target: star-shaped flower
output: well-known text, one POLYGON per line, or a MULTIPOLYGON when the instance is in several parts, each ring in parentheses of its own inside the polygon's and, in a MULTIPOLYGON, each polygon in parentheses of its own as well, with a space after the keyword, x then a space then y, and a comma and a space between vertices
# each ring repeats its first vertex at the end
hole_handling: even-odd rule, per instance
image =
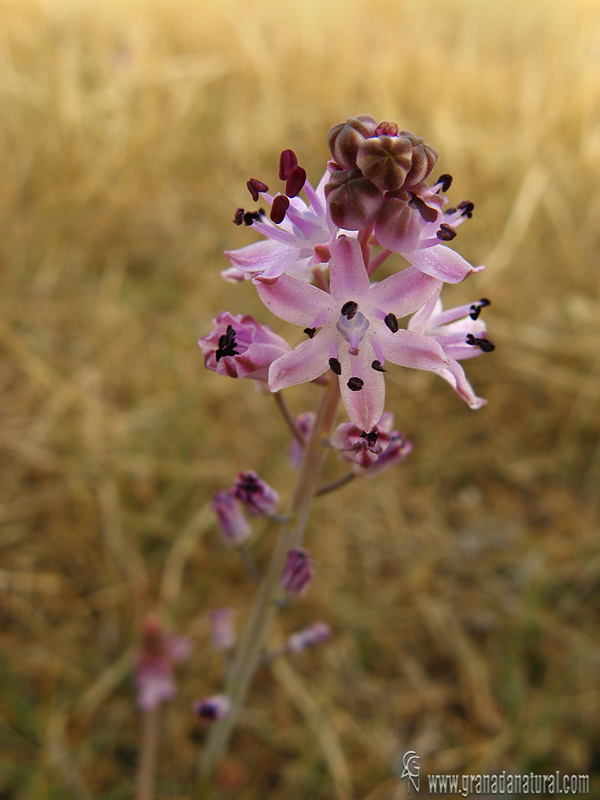
POLYGON ((331 244, 330 277, 330 293, 283 274, 274 284, 256 284, 259 296, 271 311, 288 322, 304 326, 309 339, 274 361, 269 370, 269 388, 274 391, 315 379, 330 369, 340 377, 342 398, 351 421, 365 431, 370 431, 383 414, 385 397, 384 366, 386 360, 402 366, 437 371, 449 368, 449 361, 440 344, 432 338, 399 328, 398 319, 413 313, 423 306, 439 288, 440 282, 411 266, 374 285, 370 284, 360 245, 356 239, 341 236, 331 244))
POLYGON ((220 273, 224 279, 234 282, 250 279, 266 283, 275 281, 284 273, 305 281, 312 280, 312 269, 328 260, 328 245, 336 237, 337 229, 331 219, 325 199, 324 188, 330 174, 326 171, 316 189, 307 180, 303 187, 308 201, 308 205, 298 196, 287 198, 284 194, 274 197, 266 192, 256 192, 270 206, 280 198, 290 201, 282 221, 276 224, 262 214, 252 221, 252 228, 267 238, 236 250, 225 251, 232 267, 220 273))
POLYGON ((412 316, 408 323, 408 330, 428 337, 436 341, 443 349, 448 359, 447 367, 434 370, 450 384, 464 401, 473 409, 481 408, 487 401, 477 396, 458 361, 477 356, 495 350, 494 346, 486 337, 486 324, 480 317, 480 311, 491 303, 484 298, 472 304, 466 304, 444 311, 439 296, 439 288, 423 307, 412 316))

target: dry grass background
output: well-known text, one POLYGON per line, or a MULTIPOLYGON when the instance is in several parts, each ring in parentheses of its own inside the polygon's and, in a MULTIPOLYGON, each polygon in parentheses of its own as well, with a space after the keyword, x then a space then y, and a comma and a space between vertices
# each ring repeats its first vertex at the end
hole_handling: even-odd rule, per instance
MULTIPOLYGON (((233 287, 220 281, 224 250, 253 241, 253 232, 230 225, 234 208, 248 202, 244 183, 250 175, 275 183, 279 150, 292 146, 315 181, 327 160, 326 133, 333 124, 359 112, 397 120, 430 141, 441 153, 438 170, 455 175, 450 200, 473 199, 475 218, 460 230, 457 250, 488 270, 446 293, 447 302, 492 297, 488 322, 496 353, 468 364, 469 377, 490 405, 471 413, 440 379, 397 369, 390 374, 388 406, 417 446, 409 461, 395 471, 318 502, 308 540, 320 570, 310 594, 284 613, 273 639, 321 617, 335 629, 329 645, 260 673, 222 775, 219 797, 295 799, 400 798, 394 771, 406 748, 421 754, 423 772, 588 772, 600 797, 600 563, 598 529, 600 354, 599 301, 600 187, 600 10, 596 1, 386 0, 252 0, 120 0, 2 0, 0 32, 0 446, 2 465, 0 488, 0 799, 129 798, 140 726, 131 685, 131 653, 145 611, 159 606, 171 625, 194 638, 194 655, 181 671, 180 696, 165 710, 159 769, 159 798, 186 798, 204 733, 188 712, 193 698, 219 690, 222 665, 208 645, 207 609, 231 603, 241 621, 254 592, 241 567, 222 546, 206 503, 242 469, 252 468, 289 493, 288 437, 269 400, 247 385, 204 372, 196 341, 219 310, 246 311, 269 323, 250 286, 233 287)), ((297 413, 315 399, 306 387, 288 392, 297 413)), ((267 558, 272 530, 254 544, 258 561, 267 558)))

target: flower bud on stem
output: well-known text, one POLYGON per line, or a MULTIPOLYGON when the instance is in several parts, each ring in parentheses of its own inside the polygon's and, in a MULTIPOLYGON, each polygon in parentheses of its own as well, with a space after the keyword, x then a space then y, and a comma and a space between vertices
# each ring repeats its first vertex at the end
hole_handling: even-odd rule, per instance
POLYGON ((305 448, 303 461, 298 475, 289 513, 290 523, 282 526, 267 570, 260 587, 258 595, 238 644, 227 678, 224 694, 229 698, 231 705, 230 713, 211 727, 199 765, 199 779, 195 796, 198 800, 206 798, 212 775, 218 762, 225 752, 242 708, 253 677, 260 664, 271 623, 277 611, 277 602, 281 595, 280 578, 290 549, 301 546, 321 470, 327 453, 321 446, 322 438, 330 434, 340 397, 338 378, 332 375, 329 386, 323 392, 313 428, 305 448))

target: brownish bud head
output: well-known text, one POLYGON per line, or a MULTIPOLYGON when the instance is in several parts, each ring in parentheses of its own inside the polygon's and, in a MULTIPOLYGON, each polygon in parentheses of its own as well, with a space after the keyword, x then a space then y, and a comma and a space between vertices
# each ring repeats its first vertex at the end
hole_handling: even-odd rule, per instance
POLYGON ((429 145, 422 140, 413 147, 412 164, 405 181, 404 188, 413 187, 426 180, 434 168, 439 154, 429 145))
POLYGON ((363 177, 361 173, 357 170, 350 172, 338 170, 332 173, 330 182, 325 186, 325 194, 333 222, 339 227, 349 230, 359 230, 372 224, 377 216, 383 202, 383 193, 372 183, 363 177))
POLYGON ((413 145, 408 138, 401 138, 394 136, 381 135, 364 140, 360 145, 357 155, 357 166, 362 172, 364 177, 383 191, 393 191, 399 189, 403 184, 412 165, 413 145))
POLYGON ((328 134, 328 144, 334 160, 348 171, 356 168, 356 156, 361 143, 366 139, 374 135, 377 125, 376 120, 368 115, 364 115, 349 119, 344 123, 334 126, 328 134))

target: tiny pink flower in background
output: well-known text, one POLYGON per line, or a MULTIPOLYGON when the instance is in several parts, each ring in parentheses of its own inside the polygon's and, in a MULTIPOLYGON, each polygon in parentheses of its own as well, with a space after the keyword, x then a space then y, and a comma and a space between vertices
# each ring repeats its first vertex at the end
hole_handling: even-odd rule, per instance
MULTIPOLYGON (((316 415, 312 412, 305 412, 298 417, 295 421, 296 427, 303 438, 307 441, 313 426, 316 415)), ((290 463, 293 469, 298 469, 303 459, 304 449, 295 437, 293 438, 290 445, 290 463)))
POLYGON ((302 548, 294 548, 289 551, 287 561, 281 577, 281 585, 284 590, 292 595, 301 596, 305 594, 311 581, 313 580, 315 570, 313 558, 308 551, 302 548))
POLYGON ((236 378, 251 378, 254 380, 267 381, 270 364, 282 355, 291 350, 290 346, 284 339, 273 332, 270 327, 261 325, 250 315, 233 315, 228 312, 221 312, 213 322, 215 326, 211 333, 200 339, 198 343, 202 351, 206 367, 221 374, 236 378))
POLYGON ((248 539, 251 535, 251 529, 247 520, 244 515, 241 505, 234 495, 234 489, 217 491, 212 504, 212 508, 215 512, 217 516, 223 537, 228 544, 232 544, 239 545, 248 539))
POLYGON ((331 627, 326 623, 321 621, 317 621, 307 628, 289 636, 287 640, 287 646, 289 650, 295 653, 299 653, 308 647, 315 646, 329 639, 331 635, 331 627))
POLYGON ((228 698, 224 695, 216 695, 214 696, 200 699, 194 703, 193 708, 194 713, 203 720, 207 722, 217 721, 228 715, 231 709, 231 704, 228 698))
POLYGON ((496 347, 487 339, 485 322, 480 317, 482 309, 490 305, 490 301, 484 298, 471 304, 466 304, 444 311, 440 300, 438 291, 409 321, 408 326, 409 330, 423 335, 437 342, 443 349, 448 359, 448 366, 434 371, 446 380, 473 410, 482 407, 487 401, 476 396, 471 385, 458 361, 477 356, 493 351, 496 347))
POLYGON ((269 388, 273 391, 316 379, 330 369, 339 376, 342 396, 349 417, 361 430, 370 431, 383 414, 385 397, 384 366, 385 361, 411 368, 438 370, 448 367, 448 360, 441 346, 434 340, 400 328, 397 320, 415 312, 439 289, 440 282, 410 266, 374 285, 370 285, 360 245, 356 239, 341 236, 331 244, 330 277, 330 293, 283 275, 274 285, 257 284, 257 290, 262 300, 273 313, 291 323, 304 326, 308 339, 272 363, 269 373, 269 388))
POLYGON ((384 412, 378 423, 368 433, 350 422, 339 425, 333 433, 331 439, 332 446, 340 452, 340 456, 356 465, 355 470, 358 475, 370 477, 403 461, 412 450, 412 446, 399 431, 393 430, 394 418, 392 412, 384 412))
POLYGON ((156 707, 160 702, 172 699, 176 693, 174 674, 175 665, 188 657, 191 650, 191 644, 189 640, 166 631, 157 617, 151 614, 145 618, 142 633, 142 641, 140 649, 136 655, 134 677, 138 693, 138 704, 141 710, 149 711, 156 707))
POLYGON ((226 651, 234 647, 236 640, 235 630, 233 624, 233 610, 228 607, 211 610, 208 615, 211 626, 211 634, 212 644, 215 649, 226 651))
POLYGON ((328 260, 328 245, 336 236, 337 228, 331 220, 325 199, 324 188, 330 175, 326 171, 316 189, 306 180, 306 172, 297 165, 297 159, 291 150, 282 152, 280 164, 280 178, 286 181, 286 194, 270 195, 266 185, 254 179, 247 184, 255 202, 260 198, 271 207, 270 218, 258 212, 248 214, 239 208, 234 221, 248 225, 267 238, 236 250, 225 251, 232 266, 221 273, 224 279, 235 282, 249 279, 272 282, 285 272, 300 280, 312 280, 313 270, 328 260), (308 205, 297 194, 303 189, 308 200, 308 205))
POLYGON ((253 471, 246 471, 241 473, 237 476, 233 491, 235 498, 241 503, 248 512, 254 516, 270 516, 275 513, 279 502, 279 494, 253 471))

